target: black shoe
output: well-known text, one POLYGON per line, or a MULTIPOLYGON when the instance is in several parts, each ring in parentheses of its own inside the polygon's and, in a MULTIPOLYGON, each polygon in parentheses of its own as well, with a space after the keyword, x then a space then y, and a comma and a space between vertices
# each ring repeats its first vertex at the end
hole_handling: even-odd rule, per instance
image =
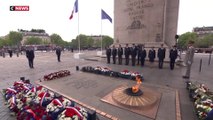
POLYGON ((187 76, 181 76, 185 79, 189 79, 189 77, 187 76))

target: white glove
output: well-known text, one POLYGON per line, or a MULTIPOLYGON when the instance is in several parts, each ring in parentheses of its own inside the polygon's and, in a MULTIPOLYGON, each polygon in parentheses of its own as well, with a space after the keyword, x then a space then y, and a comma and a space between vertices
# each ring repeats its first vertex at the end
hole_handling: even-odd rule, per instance
POLYGON ((190 65, 191 65, 191 61, 186 62, 190 65))

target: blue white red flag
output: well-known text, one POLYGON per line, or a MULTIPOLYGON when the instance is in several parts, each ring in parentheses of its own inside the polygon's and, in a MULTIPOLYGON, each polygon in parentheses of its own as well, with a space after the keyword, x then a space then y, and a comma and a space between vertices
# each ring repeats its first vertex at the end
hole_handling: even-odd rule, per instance
POLYGON ((74 4, 74 6, 71 14, 69 18, 71 20, 73 18, 74 12, 77 13, 78 11, 78 0, 76 0, 74 4))

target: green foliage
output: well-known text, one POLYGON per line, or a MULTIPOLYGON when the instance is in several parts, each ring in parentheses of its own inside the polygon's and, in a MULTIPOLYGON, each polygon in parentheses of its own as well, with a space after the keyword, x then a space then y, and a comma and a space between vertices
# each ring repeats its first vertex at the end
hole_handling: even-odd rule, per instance
POLYGON ((102 43, 103 41, 102 46, 104 48, 113 44, 113 39, 111 37, 107 36, 103 36, 103 40, 102 43))
POLYGON ((58 46, 63 46, 65 43, 62 39, 60 35, 54 33, 54 35, 53 33, 50 37, 52 45, 53 44, 60 45, 58 46))
POLYGON ((213 46, 213 34, 212 34, 205 36, 202 38, 198 40, 196 44, 197 44, 197 47, 202 48, 209 48, 207 47, 213 46))
POLYGON ((185 49, 186 49, 188 42, 188 41, 192 40, 195 41, 195 47, 202 48, 208 48, 212 46, 213 46, 213 34, 206 35, 202 37, 197 37, 199 36, 195 33, 193 32, 189 32, 182 34, 179 38, 178 43, 178 47, 185 49))
POLYGON ((10 40, 9 44, 12 45, 19 45, 21 41, 23 38, 22 34, 18 32, 12 31, 11 30, 8 36, 9 36, 9 42, 10 40))
MULTIPOLYGON (((89 48, 93 47, 100 48, 101 46, 101 39, 99 40, 94 40, 92 37, 81 34, 82 35, 77 36, 75 40, 74 38, 71 43, 71 47, 75 49, 79 48, 78 40, 79 42, 80 40, 80 45, 81 49, 89 48)), ((107 36, 103 36, 102 39, 103 39, 102 44, 102 46, 103 48, 112 44, 113 43, 113 39, 111 37, 107 36)))
POLYGON ((87 40, 87 44, 86 42, 87 46, 88 47, 90 47, 88 48, 93 47, 94 41, 95 40, 91 37, 88 37, 87 40))
POLYGON ((42 39, 38 37, 31 37, 27 38, 27 39, 24 44, 27 45, 33 45, 31 44, 36 45, 42 44, 42 39))
POLYGON ((184 48, 185 49, 186 48, 189 41, 191 40, 196 42, 198 38, 197 34, 193 32, 188 32, 186 33, 185 33, 181 35, 180 36, 178 40, 178 47, 184 48))
POLYGON ((0 38, 0 48, 2 48, 5 44, 5 40, 2 38, 0 38))

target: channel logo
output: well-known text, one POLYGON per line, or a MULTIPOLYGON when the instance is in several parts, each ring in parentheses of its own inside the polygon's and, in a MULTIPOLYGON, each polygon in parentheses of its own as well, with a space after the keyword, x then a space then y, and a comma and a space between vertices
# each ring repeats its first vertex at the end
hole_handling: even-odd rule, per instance
POLYGON ((10 6, 10 11, 29 11, 29 6, 10 6))

